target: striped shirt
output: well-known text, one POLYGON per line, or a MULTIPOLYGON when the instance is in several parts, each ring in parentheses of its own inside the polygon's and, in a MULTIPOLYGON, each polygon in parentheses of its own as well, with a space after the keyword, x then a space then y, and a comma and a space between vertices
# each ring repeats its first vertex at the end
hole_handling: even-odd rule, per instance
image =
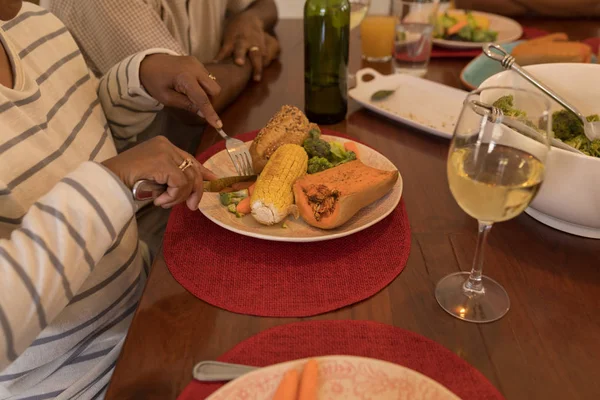
POLYGON ((90 66, 95 73, 102 74, 123 58, 146 49, 158 47, 172 50, 180 54, 192 55, 204 63, 212 61, 220 49, 227 12, 237 13, 247 8, 255 0, 51 0, 50 10, 58 16, 70 30, 80 46, 90 66))
POLYGON ((131 192, 99 162, 116 155, 115 142, 128 140, 149 125, 162 106, 144 91, 139 80, 139 66, 145 55, 169 50, 151 50, 131 56, 114 67, 99 81, 90 73, 76 44, 63 24, 48 12, 26 1, 16 19, 0 24, 0 38, 7 52, 13 71, 14 85, 12 89, 0 85, 0 282, 0 399, 101 398, 107 386, 145 281, 146 252, 138 237, 131 192))

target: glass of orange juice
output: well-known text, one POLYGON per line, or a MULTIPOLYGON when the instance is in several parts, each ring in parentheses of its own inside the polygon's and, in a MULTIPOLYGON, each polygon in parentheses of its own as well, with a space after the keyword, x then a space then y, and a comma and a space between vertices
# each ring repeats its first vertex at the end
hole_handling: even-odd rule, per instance
POLYGON ((362 57, 368 61, 373 62, 386 62, 390 60, 392 55, 394 44, 396 17, 388 15, 368 15, 362 22, 360 27, 362 50, 362 57))

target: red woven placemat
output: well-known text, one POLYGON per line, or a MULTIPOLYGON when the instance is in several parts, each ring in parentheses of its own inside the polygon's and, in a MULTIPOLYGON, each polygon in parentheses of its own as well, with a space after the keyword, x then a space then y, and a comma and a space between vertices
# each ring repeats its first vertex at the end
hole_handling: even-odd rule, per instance
MULTIPOLYGON (((349 355, 375 358, 405 366, 426 375, 445 386, 464 400, 500 400, 504 397, 482 374, 466 362, 439 344, 418 334, 384 324, 368 321, 309 321, 289 324, 273 328, 260 333, 242 342, 217 360, 257 366, 265 366, 296 359, 330 355, 349 355)), ((177 400, 199 400, 205 398, 219 388, 221 384, 192 381, 179 396, 177 400)))
MULTIPOLYGON (((192 212, 184 206, 178 206, 172 211, 164 237, 163 252, 168 269, 176 280, 193 295, 213 305, 236 313, 275 317, 306 317, 331 311, 352 304, 370 297, 386 287, 405 267, 410 249, 410 228, 403 201, 387 218, 367 229, 344 238, 312 243, 293 243, 275 242, 246 237, 221 228, 209 220, 200 211, 192 212)), ((225 147, 221 141, 198 157, 202 163, 225 147)), ((251 140, 257 132, 235 136, 244 141, 251 140)))
MULTIPOLYGON (((431 55, 431 58, 473 58, 478 56, 482 53, 482 49, 450 49, 437 46, 434 45, 431 55)), ((520 40, 528 40, 547 35, 550 32, 532 27, 523 27, 523 35, 520 40)), ((598 53, 600 42, 600 38, 595 37, 587 39, 581 41, 587 44, 591 47, 594 54, 598 53)))

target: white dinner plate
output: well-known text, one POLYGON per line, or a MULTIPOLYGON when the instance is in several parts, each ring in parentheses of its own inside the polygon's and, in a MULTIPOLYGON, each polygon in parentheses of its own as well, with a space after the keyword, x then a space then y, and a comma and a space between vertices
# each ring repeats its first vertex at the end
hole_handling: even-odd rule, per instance
POLYGON ((461 111, 463 102, 467 95, 467 92, 424 79, 405 74, 397 74, 383 75, 369 67, 356 72, 356 87, 349 91, 349 95, 363 107, 397 121, 440 137, 451 138, 457 121, 461 111), (383 100, 373 101, 370 97, 379 90, 392 90, 397 89, 392 95, 383 100), (369 75, 373 76, 372 80, 365 82, 364 78, 369 75))
MULTIPOLYGON (((395 400, 399 399, 408 400, 459 400, 459 398, 442 385, 426 376, 408 368, 381 360, 349 356, 328 356, 315 358, 319 365, 319 374, 317 386, 317 399, 338 400, 395 400)), ((297 369, 300 374, 308 360, 304 359, 274 365, 256 370, 228 383, 210 396, 207 400, 235 400, 240 399, 271 400, 285 372, 292 369, 297 369)))
MULTIPOLYGON (((522 36, 523 32, 522 26, 515 20, 502 16, 494 14, 473 11, 472 15, 480 15, 488 18, 490 22, 490 30, 498 32, 498 35, 495 43, 502 44, 509 43, 518 40, 522 36)), ((478 42, 465 42, 433 38, 433 43, 438 46, 447 48, 462 49, 474 49, 481 48, 486 43, 478 42)), ((463 10, 452 10, 455 11, 465 11, 463 10)))
MULTIPOLYGON (((250 215, 238 218, 227 210, 220 202, 218 193, 204 193, 200 204, 199 209, 208 219, 220 226, 233 232, 247 236, 267 240, 289 242, 312 242, 323 241, 347 236, 365 229, 379 222, 391 213, 398 205, 402 194, 403 182, 400 174, 398 179, 391 191, 382 198, 361 210, 345 224, 335 229, 327 230, 312 227, 305 223, 301 218, 295 219, 291 215, 285 220, 286 228, 281 223, 270 226, 261 225, 250 215)), ((395 165, 384 156, 372 149, 357 142, 361 160, 365 165, 384 170, 396 170, 395 165)), ((222 151, 211 157, 204 165, 219 176, 228 176, 237 175, 226 150, 222 151)), ((331 141, 347 142, 347 139, 327 135, 323 135, 324 140, 331 141)), ((248 148, 252 142, 247 142, 248 148)))

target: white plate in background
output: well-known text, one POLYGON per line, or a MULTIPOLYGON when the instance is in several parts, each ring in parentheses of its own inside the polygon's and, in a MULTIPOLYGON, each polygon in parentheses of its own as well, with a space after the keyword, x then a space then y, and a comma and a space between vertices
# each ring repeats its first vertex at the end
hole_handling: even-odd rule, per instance
POLYGON ((405 74, 399 74, 383 75, 371 68, 365 68, 357 72, 356 76, 357 86, 349 91, 350 96, 365 108, 394 120, 434 135, 446 138, 451 138, 457 121, 461 111, 463 102, 467 95, 466 91, 453 88, 442 84, 405 74), (392 90, 396 89, 395 93, 383 100, 371 101, 371 95, 380 90, 392 90), (373 80, 366 82, 362 79, 369 75, 373 76, 373 80))
MULTIPOLYGON (((497 38, 495 43, 500 44, 509 43, 520 39, 523 33, 522 26, 517 21, 500 15, 474 11, 471 13, 475 16, 483 16, 489 19, 490 23, 490 30, 498 32, 497 38)), ((474 49, 481 48, 486 43, 482 42, 466 42, 433 38, 433 43, 438 46, 447 48, 462 49, 474 49)), ((464 12, 464 10, 451 10, 454 11, 459 11, 464 12)))

